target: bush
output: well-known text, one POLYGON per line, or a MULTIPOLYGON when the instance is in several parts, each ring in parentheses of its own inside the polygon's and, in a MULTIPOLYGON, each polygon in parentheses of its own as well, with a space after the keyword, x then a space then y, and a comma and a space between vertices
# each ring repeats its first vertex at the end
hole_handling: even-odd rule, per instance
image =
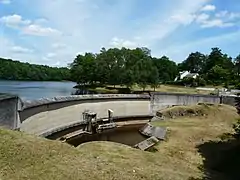
POLYGON ((239 138, 240 138, 240 117, 235 124, 234 123, 233 128, 235 132, 236 137, 239 138))
POLYGON ((207 83, 204 78, 200 77, 197 77, 196 81, 198 84, 198 86, 206 86, 207 84, 207 83))
POLYGON ((240 83, 239 83, 237 84, 236 84, 235 88, 240 90, 240 83))
POLYGON ((177 80, 179 81, 166 81, 165 84, 170 85, 177 85, 182 86, 183 84, 181 80, 177 80))

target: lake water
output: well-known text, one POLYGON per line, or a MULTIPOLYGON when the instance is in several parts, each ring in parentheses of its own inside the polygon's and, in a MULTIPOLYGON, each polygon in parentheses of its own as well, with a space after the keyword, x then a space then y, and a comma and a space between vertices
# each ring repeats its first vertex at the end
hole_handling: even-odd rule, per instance
POLYGON ((38 99, 44 97, 48 97, 65 96, 70 95, 75 92, 74 88, 73 88, 76 84, 77 83, 69 82, 49 82, 43 81, 39 82, 33 81, 0 81, 0 93, 7 93, 17 95, 22 99, 25 100, 29 100, 38 99))

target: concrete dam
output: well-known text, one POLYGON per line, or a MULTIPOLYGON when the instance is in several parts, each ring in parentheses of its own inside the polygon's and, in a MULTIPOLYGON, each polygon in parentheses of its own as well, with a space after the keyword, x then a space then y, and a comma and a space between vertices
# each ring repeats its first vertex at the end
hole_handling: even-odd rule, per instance
POLYGON ((3 96, 0 100, 0 125, 3 127, 23 131, 27 133, 48 138, 62 140, 68 138, 67 142, 75 146, 88 141, 103 140, 117 142, 129 145, 137 144, 139 142, 145 139, 144 133, 139 133, 139 129, 145 128, 145 129, 150 127, 145 127, 151 118, 155 115, 156 111, 169 107, 179 105, 193 105, 199 103, 210 103, 215 104, 224 103, 234 105, 234 97, 222 97, 210 95, 203 95, 167 93, 152 93, 148 95, 124 94, 98 95, 85 95, 61 97, 49 98, 30 101, 23 101, 15 96, 3 96), (85 122, 89 117, 98 124, 97 127, 105 127, 106 131, 99 133, 88 133, 91 128, 96 126, 91 123, 91 127, 85 122), (83 113, 89 111, 93 112, 92 116, 88 114, 90 116, 84 120, 83 113), (109 120, 109 109, 113 112, 109 120), (113 126, 118 128, 106 128, 108 126, 113 126))

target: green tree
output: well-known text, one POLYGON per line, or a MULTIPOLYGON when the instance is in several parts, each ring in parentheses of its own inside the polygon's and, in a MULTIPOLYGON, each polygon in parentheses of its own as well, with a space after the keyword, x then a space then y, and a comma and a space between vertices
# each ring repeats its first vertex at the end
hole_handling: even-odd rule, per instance
POLYGON ((67 68, 63 68, 51 67, 44 65, 38 65, 26 63, 23 63, 18 61, 14 61, 10 59, 8 59, 0 58, 0 79, 11 80, 24 80, 45 81, 55 81, 66 80, 70 80, 70 76, 69 69, 67 68))
POLYGON ((96 71, 96 57, 94 54, 90 53, 85 53, 85 55, 77 55, 77 56, 74 61, 71 65, 71 76, 73 80, 80 84, 84 84, 82 85, 89 84, 93 84, 94 82, 94 78, 96 71))
POLYGON ((157 67, 153 66, 152 67, 152 68, 150 72, 149 79, 150 84, 153 89, 154 87, 154 92, 155 90, 159 85, 159 75, 157 67))
POLYGON ((187 59, 178 65, 180 71, 190 71, 192 73, 201 73, 203 71, 206 60, 206 56, 203 54, 199 52, 194 52, 196 53, 191 53, 187 58, 187 59))
POLYGON ((204 69, 204 73, 208 72, 211 69, 215 66, 218 65, 216 66, 222 67, 222 68, 227 70, 228 71, 232 71, 234 67, 234 65, 232 61, 232 58, 227 56, 227 55, 222 53, 221 49, 217 48, 212 48, 212 50, 206 61, 206 64, 204 69))
POLYGON ((135 77, 136 83, 140 85, 143 89, 144 91, 146 87, 150 82, 150 78, 152 67, 152 63, 150 58, 144 58, 140 60, 135 64, 134 68, 135 67, 134 71, 135 73, 135 77))
POLYGON ((159 58, 152 58, 153 60, 154 66, 156 66, 158 70, 159 77, 159 81, 163 82, 163 83, 167 81, 173 81, 176 77, 178 73, 178 68, 175 62, 171 61, 168 57, 164 56, 158 59, 159 58))
POLYGON ((224 69, 221 67, 217 65, 215 65, 207 74, 208 81, 214 83, 212 84, 219 85, 223 83, 223 82, 227 82, 227 81, 229 78, 229 72, 225 69, 224 69))
MULTIPOLYGON (((235 62, 235 67, 237 75, 238 76, 240 76, 240 53, 235 59, 234 64, 235 62)), ((240 81, 240 80, 239 79, 239 81, 240 81)))

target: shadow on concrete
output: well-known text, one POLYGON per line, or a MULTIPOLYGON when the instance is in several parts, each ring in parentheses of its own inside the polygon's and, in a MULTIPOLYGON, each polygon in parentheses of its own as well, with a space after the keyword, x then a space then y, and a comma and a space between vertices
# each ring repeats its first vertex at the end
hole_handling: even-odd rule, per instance
POLYGON ((240 178, 240 140, 237 140, 233 138, 228 139, 230 140, 218 141, 219 142, 211 141, 207 142, 198 146, 199 153, 201 154, 204 159, 203 166, 199 168, 203 171, 205 175, 204 179, 209 180, 239 180, 240 178))

